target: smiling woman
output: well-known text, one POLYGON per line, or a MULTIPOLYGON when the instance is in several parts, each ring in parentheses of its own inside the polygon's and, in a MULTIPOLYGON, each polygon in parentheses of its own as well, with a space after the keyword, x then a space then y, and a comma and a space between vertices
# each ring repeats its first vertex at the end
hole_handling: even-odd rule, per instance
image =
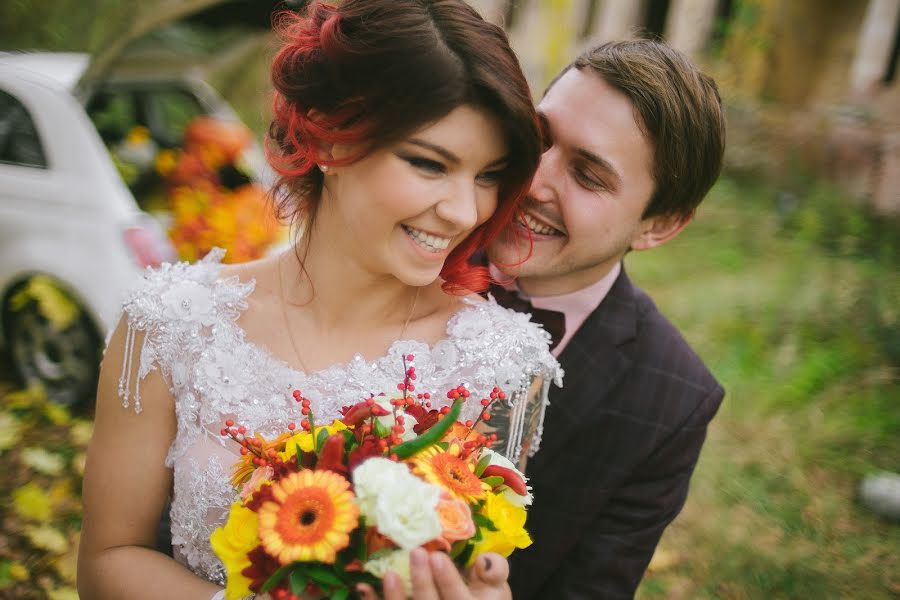
MULTIPOLYGON (((227 474, 239 455, 218 441, 221 423, 238 419, 248 430, 269 436, 302 419, 290 392, 301 389, 319 423, 341 418, 341 408, 396 386, 415 357, 415 388, 438 409, 452 401, 436 393, 463 385, 473 399, 461 408, 461 420, 478 421, 485 408, 478 402, 503 387, 507 412, 490 422, 509 434, 504 450, 514 457, 540 442, 525 425, 524 414, 542 414, 551 379, 560 382, 561 370, 548 350, 548 334, 524 317, 474 295, 490 283, 487 269, 469 265, 469 258, 515 219, 541 154, 539 128, 525 79, 501 29, 485 21, 462 0, 348 0, 337 7, 314 1, 304 17, 288 13, 277 21, 282 44, 273 62, 275 109, 268 142, 268 158, 281 177, 274 191, 281 217, 297 225, 297 244, 283 254, 244 264, 222 266, 222 251, 215 251, 197 265, 179 264, 152 271, 126 301, 120 325, 110 339, 100 377, 95 434, 88 456, 84 487, 85 519, 79 561, 79 590, 83 598, 219 598, 226 572, 210 544, 210 534, 225 521, 235 494, 227 474), (152 550, 160 514, 169 495, 174 562, 152 550)), ((408 564, 408 555, 393 547, 392 564, 408 564)), ((502 593, 507 583, 495 580, 481 592, 502 593)))

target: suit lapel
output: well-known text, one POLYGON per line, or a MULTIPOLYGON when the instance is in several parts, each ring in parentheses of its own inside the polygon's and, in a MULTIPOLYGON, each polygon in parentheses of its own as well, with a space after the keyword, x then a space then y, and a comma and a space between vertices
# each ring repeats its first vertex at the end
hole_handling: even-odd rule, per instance
POLYGON ((601 404, 608 393, 619 381, 633 362, 621 347, 636 336, 637 309, 634 289, 623 269, 610 291, 594 312, 585 321, 573 337, 559 358, 560 363, 565 371, 563 389, 551 389, 550 404, 547 413, 540 450, 531 462, 536 468, 550 460, 573 434, 589 420, 591 411, 601 404))

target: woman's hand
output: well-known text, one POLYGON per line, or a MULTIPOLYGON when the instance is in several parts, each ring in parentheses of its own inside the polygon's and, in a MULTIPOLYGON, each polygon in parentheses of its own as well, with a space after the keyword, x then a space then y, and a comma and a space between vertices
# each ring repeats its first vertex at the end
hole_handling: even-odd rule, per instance
MULTIPOLYGON (((466 581, 448 556, 441 552, 428 553, 420 548, 412 551, 410 560, 413 600, 508 600, 512 598, 511 591, 507 583, 509 572, 508 562, 498 554, 488 553, 479 556, 474 565, 466 571, 466 581)), ((384 579, 384 600, 407 600, 403 584, 398 575, 394 573, 388 573, 384 579)), ((360 585, 359 591, 364 600, 375 600, 379 597, 369 585, 360 585)))

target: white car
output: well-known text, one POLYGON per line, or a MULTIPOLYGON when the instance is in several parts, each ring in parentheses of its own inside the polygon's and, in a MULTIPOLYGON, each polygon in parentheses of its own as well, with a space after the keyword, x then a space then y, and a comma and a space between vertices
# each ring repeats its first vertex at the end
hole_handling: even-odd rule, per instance
POLYGON ((160 147, 177 144, 182 125, 198 114, 237 118, 213 90, 199 79, 186 77, 104 80, 82 101, 75 94, 76 85, 90 62, 86 55, 61 53, 0 53, 0 341, 21 384, 42 384, 53 400, 69 405, 92 405, 103 340, 117 317, 124 290, 137 280, 143 268, 174 258, 173 251, 158 223, 142 211, 118 172, 106 147, 136 123, 146 127, 160 147))

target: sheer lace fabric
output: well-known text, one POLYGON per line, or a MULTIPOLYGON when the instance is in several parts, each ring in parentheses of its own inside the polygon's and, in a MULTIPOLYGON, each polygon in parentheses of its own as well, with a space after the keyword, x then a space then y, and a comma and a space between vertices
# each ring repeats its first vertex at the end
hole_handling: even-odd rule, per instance
MULTIPOLYGON (((417 392, 431 392, 437 405, 446 401, 445 390, 463 383, 476 398, 486 397, 495 384, 509 393, 509 414, 514 415, 535 377, 561 385, 562 370, 548 350, 549 335, 526 316, 500 307, 494 301, 468 302, 448 321, 446 338, 432 346, 413 340, 396 340, 385 355, 371 362, 358 355, 349 362, 310 374, 297 371, 247 339, 237 321, 255 284, 220 277, 222 251, 216 250, 197 264, 178 263, 147 271, 142 283, 128 295, 124 307, 128 325, 125 357, 118 391, 124 407, 141 410, 140 381, 153 370, 160 369, 176 401, 177 433, 168 453, 167 466, 174 469, 174 485, 170 517, 175 558, 199 575, 221 584, 225 573, 209 546, 209 535, 224 522, 235 493, 228 483, 231 468, 238 456, 237 445, 218 435, 224 421, 230 418, 268 437, 284 430, 288 422, 299 420, 299 411, 290 393, 297 388, 311 401, 320 423, 339 417, 339 409, 376 393, 391 393, 403 376, 402 356, 413 353, 417 376, 417 392), (137 332, 144 332, 140 349, 134 348, 137 332)), ((506 454, 515 459, 525 446, 532 455, 538 448, 541 426, 527 445, 511 434, 506 454)), ((482 406, 476 401, 465 404, 462 419, 475 418, 482 406)), ((546 405, 546 384, 540 400, 541 416, 546 405)))

